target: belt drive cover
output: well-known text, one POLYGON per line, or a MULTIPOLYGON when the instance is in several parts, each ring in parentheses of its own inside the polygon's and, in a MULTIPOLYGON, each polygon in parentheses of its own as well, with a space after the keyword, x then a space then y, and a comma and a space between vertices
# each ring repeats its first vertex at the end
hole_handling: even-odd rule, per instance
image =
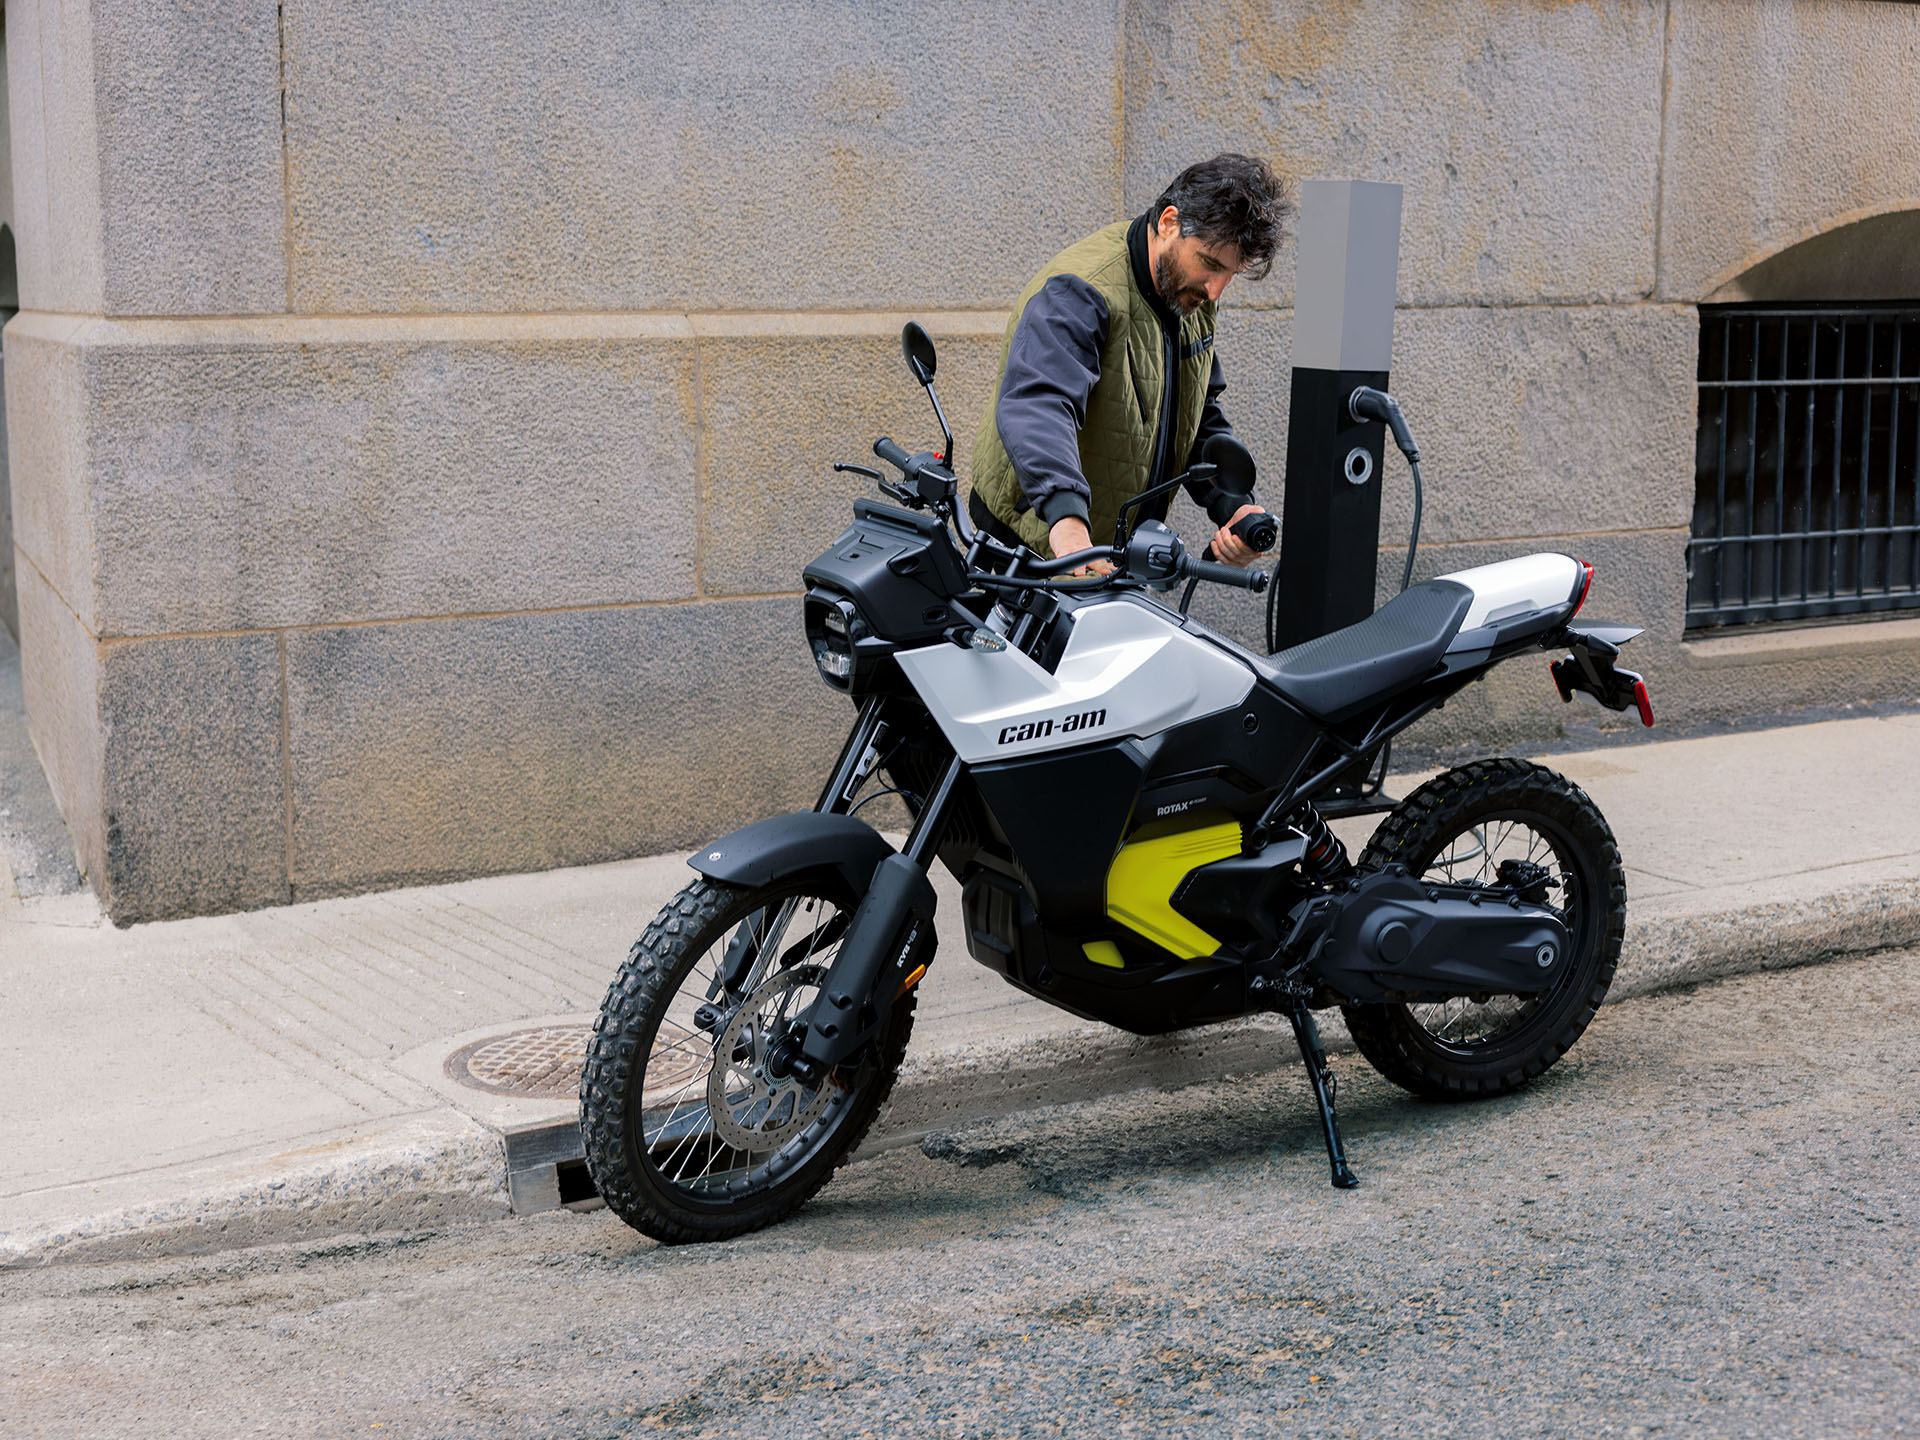
POLYGON ((1435 1000, 1492 993, 1536 994, 1553 986, 1570 960, 1571 936, 1559 914, 1546 907, 1524 903, 1510 890, 1455 884, 1428 884, 1395 870, 1368 874, 1339 899, 1341 909, 1311 956, 1310 967, 1324 984, 1345 999, 1356 1001, 1435 1000))

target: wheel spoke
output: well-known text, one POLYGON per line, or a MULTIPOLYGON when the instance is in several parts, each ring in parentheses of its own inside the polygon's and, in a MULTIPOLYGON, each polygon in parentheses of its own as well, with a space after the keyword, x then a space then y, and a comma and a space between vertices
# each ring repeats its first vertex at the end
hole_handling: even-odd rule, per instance
POLYGON ((647 1108, 652 1121, 642 1125, 646 1161, 665 1182, 698 1194, 753 1178, 821 1117, 842 1092, 825 1083, 812 1089, 768 1076, 767 1065, 774 1044, 815 999, 840 940, 824 938, 841 923, 839 906, 820 897, 794 896, 760 906, 730 931, 735 940, 716 941, 690 963, 662 1012, 644 1071, 672 1070, 671 1089, 647 1108), (720 993, 721 954, 744 933, 756 949, 746 986, 728 996, 720 993), (805 916, 807 929, 784 970, 775 969, 794 916, 805 916), (720 1014, 711 1030, 698 1030, 689 1023, 703 1004, 711 1004, 720 1014))
POLYGON ((699 1081, 707 1077, 703 1075, 695 1080, 690 1080, 666 1098, 671 1105, 667 1118, 655 1132, 656 1137, 670 1130, 679 1117, 681 1110, 688 1102, 677 1099, 699 1081))
MULTIPOLYGON (((663 1171, 667 1166, 671 1165, 684 1147, 690 1147, 695 1140, 715 1134, 709 1120, 709 1123, 700 1127, 690 1129, 686 1137, 674 1144, 660 1167, 663 1171)), ((672 1178, 679 1179, 685 1170, 679 1170, 672 1178)))

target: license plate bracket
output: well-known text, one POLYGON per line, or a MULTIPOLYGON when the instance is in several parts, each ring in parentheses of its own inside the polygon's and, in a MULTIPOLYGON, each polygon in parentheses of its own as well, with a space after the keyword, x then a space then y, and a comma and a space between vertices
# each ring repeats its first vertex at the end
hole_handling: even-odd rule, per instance
POLYGON ((1617 712, 1635 709, 1644 727, 1655 724, 1650 693, 1641 674, 1616 665, 1622 643, 1639 631, 1629 631, 1622 637, 1617 630, 1605 634, 1576 631, 1569 635, 1569 655, 1550 664, 1551 677, 1563 703, 1571 703, 1575 690, 1590 694, 1604 706, 1617 712))

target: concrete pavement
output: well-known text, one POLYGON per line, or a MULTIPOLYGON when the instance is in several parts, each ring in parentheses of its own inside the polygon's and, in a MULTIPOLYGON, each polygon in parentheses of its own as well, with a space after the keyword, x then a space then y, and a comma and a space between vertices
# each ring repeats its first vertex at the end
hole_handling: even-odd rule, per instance
MULTIPOLYGON (((6 1084, 8 1165, 0 1185, 0 1264, 186 1250, 507 1213, 510 1134, 534 1137, 513 1192, 524 1210, 564 1199, 568 1178, 547 1124, 571 1115, 572 1100, 490 1094, 449 1074, 448 1058, 494 1035, 588 1021, 630 941, 689 873, 676 855, 114 930, 86 892, 18 896, 0 911, 0 1076, 6 1084)), ((1628 865, 1629 929, 1615 998, 1692 980, 1920 941, 1920 715, 1881 715, 1707 738, 1611 746, 1547 759, 1591 792, 1611 821, 1628 865)), ((1258 1021, 1146 1042, 1073 1018, 1021 995, 970 960, 958 935, 956 886, 941 876, 941 957, 926 982, 919 1024, 894 1105, 870 1146, 1038 1104, 1293 1064, 1291 1040, 1258 1021)), ((1356 841, 1371 822, 1342 823, 1356 841)))

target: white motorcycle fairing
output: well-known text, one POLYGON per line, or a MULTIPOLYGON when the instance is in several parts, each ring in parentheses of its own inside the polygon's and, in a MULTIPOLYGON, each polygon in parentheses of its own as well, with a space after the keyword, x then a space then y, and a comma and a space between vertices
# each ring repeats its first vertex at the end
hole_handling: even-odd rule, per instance
POLYGON ((1463 633, 1516 615, 1547 611, 1573 602, 1583 563, 1562 553, 1541 552, 1446 574, 1436 578, 1468 587, 1475 597, 1461 627, 1463 633))
POLYGON ((1242 703, 1255 682, 1250 668, 1141 604, 1114 602, 1083 607, 1076 615, 1062 658, 1052 674, 1015 647, 989 652, 943 643, 898 653, 895 658, 958 756, 970 765, 1039 754, 1092 742, 1150 735, 1242 703))

